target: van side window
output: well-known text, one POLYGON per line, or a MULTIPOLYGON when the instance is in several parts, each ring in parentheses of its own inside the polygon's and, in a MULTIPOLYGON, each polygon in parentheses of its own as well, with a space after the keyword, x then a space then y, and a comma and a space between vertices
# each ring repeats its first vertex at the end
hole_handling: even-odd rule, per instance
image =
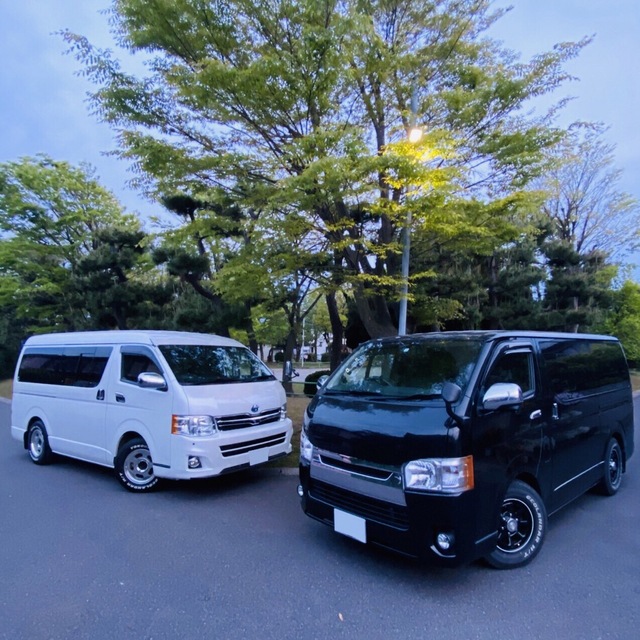
POLYGON ((131 354, 123 353, 121 363, 121 376, 122 380, 133 383, 137 383, 139 374, 145 372, 161 373, 161 371, 152 359, 145 355, 141 354, 131 354))
POLYGON ((67 386, 94 387, 98 385, 102 377, 112 349, 108 347, 40 347, 26 348, 21 360, 18 372, 18 380, 24 382, 67 386))
POLYGON ((539 342, 549 386, 553 394, 561 400, 565 398, 578 396, 599 391, 605 391, 614 387, 629 384, 629 379, 626 361, 620 345, 616 342, 610 341, 566 340, 545 340, 539 342))
POLYGON ((498 358, 493 364, 486 377, 483 389, 485 391, 492 385, 498 383, 514 383, 519 385, 522 391, 523 395, 533 392, 535 388, 534 379, 533 356, 531 352, 519 351, 521 352, 508 352, 501 355, 498 358))

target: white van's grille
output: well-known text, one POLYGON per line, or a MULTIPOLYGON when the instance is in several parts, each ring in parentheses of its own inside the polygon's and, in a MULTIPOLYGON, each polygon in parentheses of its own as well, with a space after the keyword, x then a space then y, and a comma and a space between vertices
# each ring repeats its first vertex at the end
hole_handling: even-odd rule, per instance
POLYGON ((217 426, 220 431, 226 431, 259 426, 279 421, 281 413, 279 409, 275 409, 256 414, 240 414, 215 418, 217 426))
POLYGON ((220 448, 223 457, 228 457, 243 454, 258 449, 279 445, 284 443, 286 439, 286 433, 282 433, 271 436, 243 442, 221 446, 220 448))

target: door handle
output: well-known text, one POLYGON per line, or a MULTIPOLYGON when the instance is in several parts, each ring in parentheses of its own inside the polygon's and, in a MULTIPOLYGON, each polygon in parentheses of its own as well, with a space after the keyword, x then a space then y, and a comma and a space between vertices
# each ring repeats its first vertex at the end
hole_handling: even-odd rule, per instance
POLYGON ((105 399, 105 393, 104 389, 101 389, 97 391, 96 398, 97 400, 101 401, 105 399))
POLYGON ((115 398, 117 403, 125 403, 125 396, 121 394, 117 393, 116 392, 115 398))
POLYGON ((534 410, 530 415, 530 420, 534 420, 539 419, 542 415, 542 411, 540 410, 534 410))

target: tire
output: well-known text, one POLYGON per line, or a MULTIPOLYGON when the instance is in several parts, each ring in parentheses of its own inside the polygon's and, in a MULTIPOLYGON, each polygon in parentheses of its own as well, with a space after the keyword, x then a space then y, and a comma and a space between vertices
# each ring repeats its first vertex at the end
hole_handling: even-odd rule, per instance
POLYGON ((604 470, 603 477, 598 488, 607 496, 612 496, 617 493, 621 485, 624 465, 624 457, 619 443, 615 438, 611 438, 607 446, 604 461, 604 470))
POLYGON ((532 561, 539 552, 543 544, 547 528, 547 515, 545 506, 539 494, 524 482, 516 480, 510 486, 504 498, 500 511, 498 534, 498 538, 495 549, 485 560, 496 569, 508 569, 522 567, 532 561))
POLYGON ((151 491, 157 487, 159 480, 153 471, 153 465, 149 449, 144 440, 140 438, 135 438, 123 444, 119 450, 115 460, 115 470, 118 481, 129 491, 139 493, 151 491))
POLYGON ((54 457, 49 445, 47 432, 42 421, 36 420, 29 428, 27 435, 27 439, 26 443, 28 452, 31 459, 35 464, 42 465, 49 464, 54 457))

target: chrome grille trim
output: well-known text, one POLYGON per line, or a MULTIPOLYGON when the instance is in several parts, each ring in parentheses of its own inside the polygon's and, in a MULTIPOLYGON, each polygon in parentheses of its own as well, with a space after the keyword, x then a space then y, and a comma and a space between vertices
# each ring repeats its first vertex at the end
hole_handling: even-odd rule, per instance
POLYGON ((225 431, 254 427, 272 423, 280 420, 281 412, 279 408, 262 412, 258 414, 251 414, 247 413, 218 417, 215 418, 218 430, 225 431))
POLYGON ((397 505, 406 505, 406 497, 403 489, 402 474, 398 468, 381 465, 351 458, 322 450, 314 449, 311 462, 310 474, 312 478, 327 484, 371 498, 397 505))

